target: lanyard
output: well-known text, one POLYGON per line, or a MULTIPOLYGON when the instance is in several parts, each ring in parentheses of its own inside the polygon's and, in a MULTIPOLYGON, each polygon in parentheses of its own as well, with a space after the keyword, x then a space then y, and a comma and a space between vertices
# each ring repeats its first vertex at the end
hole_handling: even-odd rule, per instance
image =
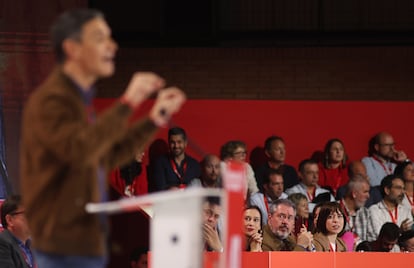
POLYGON ((312 194, 309 194, 308 190, 306 193, 308 198, 311 203, 315 197, 316 191, 316 186, 313 190, 312 194))
POLYGON ((177 163, 171 158, 170 159, 170 163, 174 173, 175 173, 180 181, 180 188, 184 188, 182 187, 185 186, 184 182, 184 178, 187 167, 187 163, 184 158, 183 162, 184 161, 182 169, 182 174, 179 172, 177 163))
POLYGON ((387 175, 393 174, 392 173, 392 168, 389 164, 388 167, 388 168, 385 166, 383 162, 374 155, 371 157, 378 162, 382 167, 387 175))
POLYGON ((28 256, 25 251, 22 247, 23 246, 19 246, 20 250, 27 265, 32 268, 36 268, 36 266, 33 260, 33 257, 32 256, 28 256))
MULTIPOLYGON (((398 218, 398 206, 395 206, 394 211, 394 215, 391 210, 387 208, 387 206, 384 207, 386 207, 388 212, 391 218, 393 223, 397 224, 398 218)), ((383 204, 385 205, 385 203, 383 204)))
POLYGON ((352 221, 351 222, 351 218, 345 205, 345 203, 342 198, 340 201, 340 206, 342 210, 344 213, 345 219, 348 224, 349 228, 350 226, 350 231, 353 232, 354 225, 352 221))
POLYGON ((408 200, 412 208, 413 206, 414 208, 414 192, 412 197, 413 201, 412 202, 410 196, 406 193, 405 193, 408 200))
POLYGON ((269 214, 269 208, 268 201, 265 195, 263 193, 263 198, 266 209, 268 214, 269 214))

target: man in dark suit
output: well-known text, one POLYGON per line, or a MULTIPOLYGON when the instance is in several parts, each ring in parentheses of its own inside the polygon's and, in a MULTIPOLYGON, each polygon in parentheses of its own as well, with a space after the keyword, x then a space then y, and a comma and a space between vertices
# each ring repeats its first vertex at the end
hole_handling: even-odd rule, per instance
POLYGON ((187 145, 187 135, 184 129, 180 127, 174 127, 169 129, 168 134, 169 153, 158 158, 155 163, 153 172, 157 191, 184 188, 195 178, 200 178, 201 170, 199 162, 185 152, 187 145))
POLYGON ((12 195, 7 198, 1 207, 1 219, 4 231, 0 233, 0 267, 5 268, 27 268, 36 267, 30 247, 30 233, 26 219, 24 208, 21 203, 21 197, 18 195, 12 195))

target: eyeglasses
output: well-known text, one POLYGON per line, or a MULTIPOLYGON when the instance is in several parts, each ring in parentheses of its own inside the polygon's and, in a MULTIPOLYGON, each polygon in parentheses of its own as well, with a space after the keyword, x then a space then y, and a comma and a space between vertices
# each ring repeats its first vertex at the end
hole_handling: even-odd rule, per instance
POLYGON ((248 153, 245 151, 241 151, 237 152, 234 152, 233 155, 245 155, 248 153))
POLYGON ((403 186, 393 185, 390 187, 398 190, 405 190, 405 187, 403 186))
POLYGON ((279 214, 273 214, 280 220, 285 220, 287 219, 288 221, 292 221, 294 220, 294 216, 290 215, 289 216, 285 214, 281 213, 279 214))
POLYGON ((26 212, 24 211, 18 211, 10 213, 10 215, 14 216, 17 215, 23 214, 26 212))
POLYGON ((393 147, 395 146, 395 143, 389 143, 385 144, 380 144, 378 145, 383 146, 386 147, 384 146, 393 147))

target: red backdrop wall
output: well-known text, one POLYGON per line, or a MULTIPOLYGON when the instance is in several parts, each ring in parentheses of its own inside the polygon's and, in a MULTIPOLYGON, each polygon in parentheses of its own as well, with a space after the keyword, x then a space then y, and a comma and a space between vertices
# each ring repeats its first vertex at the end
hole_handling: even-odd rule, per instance
MULTIPOLYGON (((263 147, 264 140, 269 136, 274 134, 284 137, 287 148, 287 157, 286 162, 296 167, 301 160, 309 157, 317 150, 322 150, 327 140, 334 137, 343 140, 347 153, 351 160, 359 159, 367 154, 369 138, 379 131, 389 131, 394 137, 397 149, 403 149, 409 157, 414 155, 414 144, 411 140, 413 128, 412 119, 414 112, 414 102, 333 101, 271 101, 249 100, 188 100, 181 111, 173 119, 173 124, 178 125, 186 129, 191 143, 188 152, 199 160, 205 152, 218 154, 220 146, 225 142, 231 139, 238 139, 246 142, 250 153, 254 150, 253 154, 258 151, 258 147, 263 147)), ((101 110, 110 105, 115 99, 97 99, 96 104, 97 110, 101 110)), ((144 104, 141 110, 137 112, 137 116, 143 113, 150 107, 151 101, 144 104)), ((167 129, 162 129, 156 138, 167 139, 167 129)))

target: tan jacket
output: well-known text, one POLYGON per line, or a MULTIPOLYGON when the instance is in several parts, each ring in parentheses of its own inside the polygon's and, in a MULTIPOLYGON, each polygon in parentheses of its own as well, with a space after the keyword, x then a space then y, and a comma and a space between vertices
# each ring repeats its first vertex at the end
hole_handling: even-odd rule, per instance
MULTIPOLYGON (((316 251, 327 252, 331 252, 330 243, 328 239, 327 236, 321 233, 317 233, 313 235, 313 240, 316 250, 316 251)), ((346 252, 347 250, 345 243, 342 239, 337 237, 336 240, 336 252, 346 252)))
POLYGON ((287 238, 285 244, 282 240, 275 236, 268 225, 265 225, 263 229, 263 238, 262 247, 263 251, 305 251, 307 250, 302 247, 297 245, 296 243, 296 239, 291 235, 287 238))
POLYGON ((101 256, 106 253, 105 237, 106 228, 97 215, 86 214, 85 203, 102 201, 98 181, 98 167, 103 167, 106 176, 109 170, 132 159, 135 153, 149 142, 157 128, 149 119, 145 119, 128 127, 128 118, 133 113, 127 105, 117 103, 97 118, 96 122, 89 124, 86 110, 81 97, 73 83, 61 72, 60 67, 56 67, 43 84, 38 87, 30 97, 23 112, 21 150, 21 188, 28 221, 32 234, 34 248, 43 252, 68 255, 101 256))

